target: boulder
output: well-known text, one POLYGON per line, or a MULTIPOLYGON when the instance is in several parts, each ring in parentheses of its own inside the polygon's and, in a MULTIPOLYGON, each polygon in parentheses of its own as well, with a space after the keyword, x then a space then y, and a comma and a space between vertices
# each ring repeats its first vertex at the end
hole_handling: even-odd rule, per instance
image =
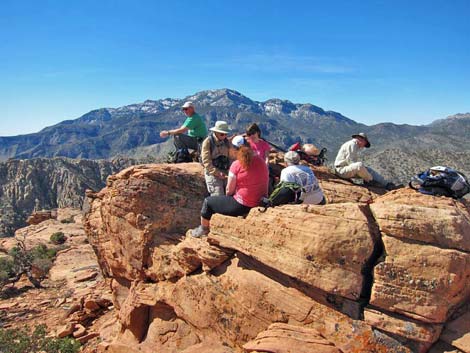
POLYGON ((408 345, 413 347, 415 352, 426 352, 432 344, 437 341, 442 330, 442 325, 428 324, 402 316, 394 314, 381 312, 367 307, 364 311, 364 321, 368 324, 383 331, 408 341, 408 345))
POLYGON ((470 254, 466 253, 470 245, 470 216, 468 204, 448 198, 424 195, 408 188, 391 192, 375 200, 370 207, 380 229, 384 246, 385 259, 374 268, 374 281, 370 303, 374 307, 393 312, 427 323, 444 323, 456 308, 460 306, 470 294, 468 283, 470 278, 470 254))
POLYGON ((394 191, 376 199, 370 207, 382 233, 386 235, 406 240, 419 242, 445 248, 466 251, 470 251, 470 210, 467 203, 455 200, 451 198, 425 195, 408 188, 394 191))
POLYGON ((57 329, 56 336, 59 338, 63 338, 72 335, 75 329, 75 323, 67 323, 66 325, 62 326, 57 329))
POLYGON ((90 209, 85 221, 85 227, 91 244, 94 248, 102 268, 109 276, 126 278, 132 280, 146 278, 146 268, 154 265, 150 259, 154 248, 162 248, 179 243, 179 237, 191 226, 195 226, 199 223, 200 211, 205 192, 205 186, 200 163, 192 163, 181 165, 144 165, 132 167, 107 178, 107 187, 89 199, 90 209))
POLYGON ((47 220, 57 218, 57 213, 56 211, 48 210, 42 210, 40 211, 36 211, 32 212, 30 216, 27 218, 26 222, 30 225, 35 225, 47 220))
POLYGON ((370 303, 374 307, 394 312, 428 323, 444 323, 455 308, 461 305, 470 294, 470 254, 450 249, 444 249, 434 246, 410 242, 405 242, 398 238, 382 235, 386 255, 385 260, 377 265, 374 270, 374 281, 370 303))
POLYGON ((84 336, 86 333, 86 329, 83 325, 79 324, 76 324, 72 335, 73 335, 74 338, 78 338, 84 336))
POLYGON ((375 242, 379 237, 377 229, 369 225, 369 215, 365 205, 349 203, 322 206, 302 205, 289 205, 262 210, 252 209, 246 219, 230 217, 216 214, 211 221, 211 231, 207 240, 222 247, 236 250, 252 257, 264 264, 311 286, 332 294, 355 300, 359 299, 363 286, 363 269, 373 255, 375 242))

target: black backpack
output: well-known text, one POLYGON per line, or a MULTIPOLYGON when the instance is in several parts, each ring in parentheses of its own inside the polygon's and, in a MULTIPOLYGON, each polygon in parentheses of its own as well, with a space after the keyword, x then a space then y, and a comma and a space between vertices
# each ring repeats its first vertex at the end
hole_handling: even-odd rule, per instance
POLYGON ((414 176, 409 183, 410 187, 424 194, 450 197, 458 199, 470 192, 470 185, 465 175, 462 173, 448 167, 436 166, 414 176))
POLYGON ((181 148, 177 150, 174 159, 175 159, 174 163, 186 163, 191 162, 193 161, 191 156, 187 148, 181 148))

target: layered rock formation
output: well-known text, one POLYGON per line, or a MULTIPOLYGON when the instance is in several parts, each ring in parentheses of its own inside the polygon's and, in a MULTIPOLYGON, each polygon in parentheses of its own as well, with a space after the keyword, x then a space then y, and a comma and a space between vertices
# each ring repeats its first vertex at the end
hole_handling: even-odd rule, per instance
POLYGON ((309 352, 425 352, 436 342, 434 349, 445 346, 470 352, 465 338, 469 331, 459 323, 459 315, 468 316, 465 305, 470 294, 468 241, 470 226, 470 207, 464 202, 422 195, 410 189, 401 189, 384 195, 336 178, 321 168, 315 170, 328 200, 326 206, 289 205, 263 210, 254 208, 246 218, 213 215, 209 237, 201 239, 186 238, 185 230, 199 224, 199 213, 205 191, 201 167, 195 164, 177 165, 148 165, 129 168, 108 179, 106 189, 89 195, 90 208, 85 221, 86 231, 105 275, 112 279, 113 301, 118 313, 113 335, 103 333, 100 350, 110 352, 309 352))
MULTIPOLYGON (((139 162, 132 159, 116 159, 112 161, 101 160, 97 161, 83 159, 77 160, 65 158, 39 158, 27 160, 10 160, 6 162, 0 163, 0 237, 12 236, 15 230, 26 225, 26 220, 33 211, 46 210, 68 207, 80 208, 83 203, 85 189, 99 190, 105 186, 105 181, 108 176, 139 162)), ((45 218, 35 220, 39 222, 45 218)))

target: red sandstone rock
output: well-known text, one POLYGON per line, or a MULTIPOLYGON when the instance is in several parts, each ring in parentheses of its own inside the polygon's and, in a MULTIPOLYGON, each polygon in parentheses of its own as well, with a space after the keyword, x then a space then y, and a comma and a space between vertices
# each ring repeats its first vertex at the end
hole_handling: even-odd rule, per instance
POLYGON ((421 352, 426 352, 433 343, 437 341, 442 330, 442 325, 432 325, 423 323, 419 321, 410 319, 406 317, 402 316, 386 314, 382 312, 368 308, 366 308, 364 312, 364 319, 366 323, 381 330, 404 338, 413 341, 417 341, 413 345, 414 351, 421 352))
POLYGON ((468 207, 448 200, 437 200, 438 207, 433 207, 434 199, 405 190, 399 190, 377 198, 377 193, 337 178, 324 170, 315 170, 331 204, 326 206, 286 206, 268 209, 265 214, 253 209, 246 219, 214 215, 209 237, 202 239, 184 238, 185 231, 199 223, 199 212, 205 190, 200 165, 188 164, 132 167, 108 179, 107 188, 91 196, 91 210, 86 217, 87 234, 105 274, 112 278, 113 302, 118 314, 114 339, 100 346, 101 352, 214 352, 241 352, 244 344, 256 342, 264 345, 265 352, 286 349, 288 339, 292 347, 304 348, 299 342, 321 344, 322 348, 353 353, 423 351, 438 338, 441 323, 470 295, 468 283, 470 263, 466 249, 467 226, 465 220, 468 207), (371 285, 368 273, 378 255, 381 228, 385 253, 374 270, 371 305, 365 312, 365 321, 357 320, 359 304, 371 285), (295 334, 283 340, 289 329, 276 326, 269 328, 274 322, 295 326, 295 334), (377 224, 369 208, 369 201, 377 219, 377 224), (451 233, 440 235, 439 230, 451 233), (398 337, 401 343, 387 334, 398 337))
POLYGON ((57 330, 57 334, 56 334, 58 338, 63 338, 71 335, 75 329, 75 324, 73 323, 67 323, 67 324, 61 327, 57 330))
POLYGON ((330 342, 326 340, 314 329, 304 328, 291 325, 277 323, 269 326, 268 330, 259 333, 255 339, 244 344, 243 348, 248 352, 285 353, 309 353, 313 352, 318 353, 341 353, 341 351, 330 342))
MULTIPOLYGON (((101 268, 111 276, 125 278, 132 280, 146 278, 146 270, 153 265, 150 256, 154 249, 178 244, 180 238, 190 226, 194 227, 199 223, 200 211, 205 192, 205 186, 200 164, 192 163, 183 165, 158 165, 136 166, 124 170, 118 174, 108 177, 107 186, 91 200, 91 211, 86 218, 85 225, 90 242, 97 252, 101 268)), ((154 256, 159 257, 158 250, 154 256)))
POLYGON ((35 225, 47 220, 57 218, 57 213, 56 211, 46 210, 42 210, 40 211, 34 211, 28 218, 26 222, 30 225, 35 225))
POLYGON ((466 353, 470 353, 470 311, 467 311, 462 315, 452 321, 447 323, 443 332, 441 336, 441 340, 466 353))
POLYGON ((95 300, 86 300, 84 303, 84 308, 88 310, 94 312, 92 311, 96 311, 102 308, 101 307, 95 300))
POLYGON ((350 203, 344 203, 323 206, 291 205, 266 209, 266 213, 253 208, 246 219, 215 215, 211 222, 211 232, 207 240, 223 247, 236 250, 253 257, 259 261, 287 275, 294 277, 307 284, 333 294, 357 300, 361 292, 363 281, 361 271, 372 254, 374 247, 374 239, 378 239, 378 234, 369 228, 366 206, 350 203))
POLYGON ((84 336, 86 333, 86 329, 83 325, 79 324, 76 324, 74 330, 72 334, 74 338, 78 338, 84 336))
POLYGON ((428 323, 442 323, 446 321, 450 313, 470 295, 470 255, 456 250, 444 249, 428 245, 404 242, 399 239, 383 235, 382 237, 387 255, 384 261, 376 266, 374 272, 374 283, 370 302, 373 306, 398 313, 428 323))
POLYGON ((371 209, 382 233, 386 235, 406 240, 416 241, 445 248, 470 251, 470 212, 467 204, 450 198, 425 195, 409 189, 399 189, 377 199, 371 205, 371 209))
POLYGON ((77 338, 77 342, 78 340, 82 345, 86 343, 92 339, 98 337, 99 335, 99 333, 95 332, 91 332, 89 333, 84 335, 77 338))
POLYGON ((76 283, 83 282, 91 280, 97 277, 98 273, 95 269, 86 269, 81 271, 75 276, 74 281, 76 283))

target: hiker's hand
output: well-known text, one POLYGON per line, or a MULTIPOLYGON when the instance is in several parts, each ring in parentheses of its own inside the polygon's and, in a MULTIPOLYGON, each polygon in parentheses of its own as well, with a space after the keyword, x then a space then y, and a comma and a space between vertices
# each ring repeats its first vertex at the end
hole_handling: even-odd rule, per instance
POLYGON ((168 130, 164 130, 160 132, 160 136, 161 138, 165 138, 169 136, 169 132, 168 130))

